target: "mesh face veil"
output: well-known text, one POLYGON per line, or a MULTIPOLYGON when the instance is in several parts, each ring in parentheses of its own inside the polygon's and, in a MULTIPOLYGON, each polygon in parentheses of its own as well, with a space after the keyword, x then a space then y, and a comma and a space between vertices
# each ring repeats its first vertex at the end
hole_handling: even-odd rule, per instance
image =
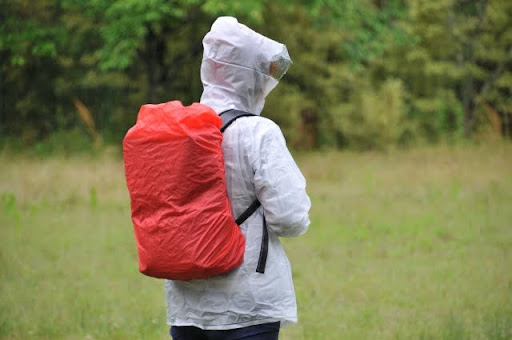
POLYGON ((269 66, 269 75, 275 79, 279 81, 288 70, 292 62, 287 51, 286 46, 283 45, 283 50, 280 54, 273 56, 269 66))

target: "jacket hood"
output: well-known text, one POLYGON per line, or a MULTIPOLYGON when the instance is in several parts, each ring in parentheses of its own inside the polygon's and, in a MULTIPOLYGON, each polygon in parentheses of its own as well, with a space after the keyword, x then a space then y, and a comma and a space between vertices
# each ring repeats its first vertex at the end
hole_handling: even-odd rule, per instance
POLYGON ((281 77, 285 74, 291 63, 286 46, 266 37, 239 23, 235 17, 219 17, 213 24, 210 31, 206 34, 203 40, 204 52, 201 68, 201 78, 204 89, 200 102, 209 106, 219 113, 231 109, 243 110, 255 114, 260 114, 263 109, 266 97, 277 85, 281 77))

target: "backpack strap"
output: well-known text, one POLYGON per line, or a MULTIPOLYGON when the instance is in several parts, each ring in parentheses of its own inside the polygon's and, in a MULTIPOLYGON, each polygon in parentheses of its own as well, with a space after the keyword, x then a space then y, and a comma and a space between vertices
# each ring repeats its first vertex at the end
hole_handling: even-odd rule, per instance
MULTIPOLYGON (((263 274, 265 270, 266 262, 268 254, 269 239, 265 216, 263 216, 263 229, 262 240, 259 258, 256 270, 256 272, 263 274)), ((237 119, 241 117, 258 116, 252 113, 236 110, 229 110, 221 113, 220 116, 222 120, 222 124, 221 131, 222 133, 237 119)), ((240 225, 248 219, 262 204, 256 199, 236 220, 237 225, 240 225)))
POLYGON ((237 219, 236 220, 237 225, 240 225, 247 220, 247 218, 251 216, 259 207, 262 204, 259 202, 260 201, 256 199, 237 219))
POLYGON ((263 226, 262 241, 261 245, 259 258, 258 263, 256 270, 256 272, 263 274, 265 270, 266 262, 268 254, 269 239, 268 230, 267 228, 265 216, 263 214, 263 226))
POLYGON ((224 132, 227 127, 232 124, 235 120, 241 117, 253 116, 257 116, 257 115, 243 111, 237 110, 231 109, 233 110, 228 110, 223 112, 219 115, 221 118, 223 123, 221 128, 221 132, 224 132))

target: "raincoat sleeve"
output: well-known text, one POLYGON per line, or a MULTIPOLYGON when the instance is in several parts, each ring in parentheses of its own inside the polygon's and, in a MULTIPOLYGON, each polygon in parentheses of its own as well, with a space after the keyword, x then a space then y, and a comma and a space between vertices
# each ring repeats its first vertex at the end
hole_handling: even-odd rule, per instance
POLYGON ((257 196, 263 206, 268 228, 278 236, 283 237, 293 237, 298 236, 306 232, 310 224, 309 213, 311 203, 306 191, 306 181, 295 162, 288 149, 280 128, 270 120, 265 119, 264 129, 257 129, 259 135, 255 135, 257 143, 253 143, 253 159, 254 181, 257 196))

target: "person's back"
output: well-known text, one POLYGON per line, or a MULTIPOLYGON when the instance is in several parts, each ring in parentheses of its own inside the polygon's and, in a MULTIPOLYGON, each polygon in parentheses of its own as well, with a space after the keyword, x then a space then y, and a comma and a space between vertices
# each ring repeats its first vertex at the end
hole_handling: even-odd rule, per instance
MULTIPOLYGON (((234 218, 238 217, 257 198, 263 205, 240 226, 246 241, 246 246, 243 264, 231 272, 205 280, 181 281, 166 281, 167 319, 175 339, 182 339, 181 334, 192 326, 202 330, 224 331, 277 323, 277 327, 297 322, 297 310, 290 265, 278 237, 291 237, 303 234, 308 229, 310 201, 305 191, 305 181, 288 150, 280 129, 274 122, 262 117, 243 117, 236 120, 224 133, 223 148, 225 161, 227 190, 234 218), (263 274, 256 271, 260 258, 264 220, 268 229, 268 255, 263 274)), ((291 62, 285 46, 269 39, 240 24, 233 18, 224 17, 217 20, 203 41, 205 49, 201 72, 204 89, 201 102, 213 108, 219 114, 232 108, 259 115, 263 108, 265 97, 277 84, 291 62)))

